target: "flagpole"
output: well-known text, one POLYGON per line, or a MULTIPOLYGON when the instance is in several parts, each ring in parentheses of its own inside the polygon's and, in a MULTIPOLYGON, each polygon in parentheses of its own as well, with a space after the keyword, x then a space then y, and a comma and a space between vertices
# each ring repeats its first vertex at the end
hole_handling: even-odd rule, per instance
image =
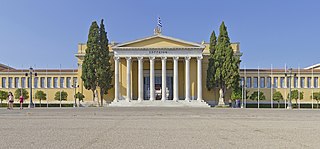
POLYGON ((300 104, 301 100, 300 97, 301 99, 300 94, 301 90, 300 92, 301 86, 301 82, 300 69, 300 63, 298 66, 298 76, 300 83, 299 81, 300 86, 298 86, 298 109, 300 109, 301 104, 300 106, 301 102, 300 104))
MULTIPOLYGON (((48 102, 49 98, 48 91, 48 85, 46 86, 46 90, 47 100, 46 98, 47 102, 47 109, 48 107, 48 102)), ((48 65, 47 63, 46 70, 46 79, 44 80, 47 80, 47 73, 48 65)), ((48 82, 47 81, 47 83, 48 83, 48 82)))
POLYGON ((260 107, 260 72, 259 71, 260 67, 258 65, 258 82, 257 80, 258 86, 258 110, 260 107))
MULTIPOLYGON (((270 86, 271 90, 271 100, 270 98, 271 102, 271 108, 273 108, 273 90, 272 84, 271 87, 270 86)), ((271 63, 271 74, 270 83, 271 85, 272 83, 271 84, 273 76, 272 68, 273 70, 273 66, 271 63)))
MULTIPOLYGON (((284 107, 286 110, 286 105, 287 95, 288 81, 287 77, 285 77, 286 82, 285 86, 286 85, 285 93, 285 97, 286 97, 284 100, 285 104, 284 102, 284 107)), ((287 73, 287 67, 285 63, 285 73, 287 73)), ((290 79, 290 81, 291 81, 291 80, 290 79)), ((291 84, 291 83, 290 82, 290 84, 291 84)))
MULTIPOLYGON (((36 92, 35 83, 34 81, 37 76, 34 76, 32 81, 32 78, 30 81, 33 86, 33 88, 32 86, 33 91, 32 94, 33 92, 33 97, 35 97, 35 90, 36 92), (32 82, 33 80, 33 84, 32 82)), ((34 64, 34 74, 36 74, 36 64, 34 64)), ((33 105, 34 103, 34 107, 36 107, 36 103, 34 99, 33 105)), ((41 105, 40 106, 41 108, 41 105)))
MULTIPOLYGON (((312 110, 314 107, 314 94, 313 96, 314 90, 314 86, 312 82, 309 82, 313 85, 311 86, 312 88, 312 110)), ((312 81, 314 77, 313 74, 313 68, 315 67, 312 67, 312 81)))
MULTIPOLYGON (((61 107, 61 87, 59 85, 60 91, 60 109, 61 107)), ((61 63, 59 69, 60 67, 60 73, 59 78, 60 76, 59 81, 61 78, 61 63)), ((58 82, 57 81, 57 83, 58 83, 58 82)))
POLYGON ((246 76, 246 65, 244 65, 244 76, 245 80, 244 91, 244 96, 245 94, 244 98, 245 96, 245 103, 244 107, 246 108, 247 103, 246 102, 247 102, 247 98, 246 97, 247 97, 246 86, 247 85, 246 82, 247 84, 246 79, 247 79, 246 76))
MULTIPOLYGON (((20 88, 21 88, 20 92, 20 96, 23 96, 22 88, 23 90, 22 85, 22 80, 20 82, 20 88)), ((23 65, 22 63, 21 73, 23 76, 23 65)), ((22 77, 20 78, 22 79, 22 77)), ((25 98, 24 96, 23 98, 25 98)), ((24 102, 24 101, 23 100, 23 102, 24 102)))
POLYGON ((7 66, 7 79, 8 85, 7 83, 8 92, 9 94, 10 90, 9 85, 10 87, 9 82, 10 84, 9 79, 9 70, 10 72, 9 63, 7 66))

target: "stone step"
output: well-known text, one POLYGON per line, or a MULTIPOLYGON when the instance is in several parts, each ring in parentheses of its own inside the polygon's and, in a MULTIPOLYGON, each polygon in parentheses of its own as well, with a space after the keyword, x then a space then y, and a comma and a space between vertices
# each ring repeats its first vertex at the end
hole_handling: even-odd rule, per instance
POLYGON ((124 100, 120 100, 116 102, 112 101, 108 106, 113 107, 211 107, 204 101, 200 102, 195 100, 187 101, 183 100, 175 101, 170 100, 162 101, 158 100, 154 101, 147 101, 149 100, 141 101, 133 100, 129 102, 128 102, 124 100))

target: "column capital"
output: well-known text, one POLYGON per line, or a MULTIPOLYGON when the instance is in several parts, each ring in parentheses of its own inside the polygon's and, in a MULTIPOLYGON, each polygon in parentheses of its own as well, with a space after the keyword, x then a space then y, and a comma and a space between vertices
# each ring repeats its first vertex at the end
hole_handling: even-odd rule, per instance
POLYGON ((177 57, 173 57, 174 60, 179 60, 179 57, 175 56, 177 57))
POLYGON ((199 56, 198 55, 197 60, 202 60, 203 58, 203 56, 199 56))
POLYGON ((118 56, 114 56, 113 58, 116 62, 117 61, 120 59, 118 56))
POLYGON ((142 61, 144 57, 137 57, 137 58, 140 62, 141 59, 142 61))
POLYGON ((186 56, 185 59, 187 61, 188 61, 192 58, 190 56, 186 56))
POLYGON ((131 59, 131 57, 125 57, 127 61, 130 61, 131 59))
POLYGON ((161 57, 161 60, 167 60, 167 57, 161 57))
POLYGON ((152 61, 156 58, 154 57, 149 57, 150 61, 152 60, 152 61))

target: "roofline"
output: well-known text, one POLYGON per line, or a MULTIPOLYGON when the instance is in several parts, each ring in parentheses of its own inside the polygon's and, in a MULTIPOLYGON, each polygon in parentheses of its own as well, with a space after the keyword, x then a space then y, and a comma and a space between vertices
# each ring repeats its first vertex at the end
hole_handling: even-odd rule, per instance
POLYGON ((137 42, 143 41, 144 40, 148 40, 154 38, 159 37, 167 39, 170 39, 176 41, 181 42, 195 46, 198 46, 200 48, 205 48, 205 46, 201 44, 199 44, 195 42, 191 42, 175 38, 159 34, 155 35, 154 35, 143 38, 141 38, 134 40, 118 44, 112 47, 113 48, 122 48, 121 46, 134 43, 137 42))

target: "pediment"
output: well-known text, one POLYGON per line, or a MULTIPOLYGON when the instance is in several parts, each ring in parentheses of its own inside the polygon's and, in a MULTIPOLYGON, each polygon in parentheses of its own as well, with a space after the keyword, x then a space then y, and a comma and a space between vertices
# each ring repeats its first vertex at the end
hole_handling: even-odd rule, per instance
POLYGON ((129 42, 124 43, 117 45, 114 47, 112 48, 204 48, 204 45, 199 44, 182 40, 166 36, 160 35, 155 35, 149 37, 136 40, 129 42))

